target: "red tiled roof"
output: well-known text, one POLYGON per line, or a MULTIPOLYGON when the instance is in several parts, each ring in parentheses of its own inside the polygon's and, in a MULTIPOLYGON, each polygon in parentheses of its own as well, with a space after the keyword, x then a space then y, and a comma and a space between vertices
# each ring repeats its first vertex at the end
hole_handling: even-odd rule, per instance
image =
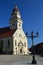
POLYGON ((9 37, 12 36, 15 31, 16 30, 11 30, 10 27, 6 27, 4 28, 0 28, 0 38, 3 37, 1 38, 5 37, 9 37))

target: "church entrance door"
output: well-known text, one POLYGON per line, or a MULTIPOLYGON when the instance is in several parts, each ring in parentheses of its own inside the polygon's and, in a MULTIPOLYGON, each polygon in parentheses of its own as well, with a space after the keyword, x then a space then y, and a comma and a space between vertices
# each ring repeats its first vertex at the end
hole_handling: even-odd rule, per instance
POLYGON ((20 53, 22 53, 22 49, 20 49, 20 53))
POLYGON ((21 39, 18 45, 19 47, 19 54, 22 55, 23 53, 23 42, 22 44, 21 39))

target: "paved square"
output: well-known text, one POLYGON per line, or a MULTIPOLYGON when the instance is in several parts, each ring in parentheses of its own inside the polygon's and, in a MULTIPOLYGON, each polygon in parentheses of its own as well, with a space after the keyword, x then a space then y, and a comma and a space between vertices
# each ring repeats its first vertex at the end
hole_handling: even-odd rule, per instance
POLYGON ((35 56, 36 60, 37 60, 37 64, 31 64, 32 58, 32 56, 31 55, 27 56, 20 56, 8 55, 0 55, 0 65, 43 65, 43 57, 37 56, 35 56))

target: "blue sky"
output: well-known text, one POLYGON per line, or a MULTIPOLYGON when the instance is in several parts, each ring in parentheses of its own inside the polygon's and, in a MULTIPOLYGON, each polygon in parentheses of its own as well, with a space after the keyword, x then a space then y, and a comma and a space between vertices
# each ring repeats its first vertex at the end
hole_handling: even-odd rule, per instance
MULTIPOLYGON (((11 14, 15 4, 15 1, 16 1, 18 7, 20 11, 23 21, 23 28, 26 34, 26 32, 28 32, 29 36, 32 30, 33 30, 35 34, 38 30, 39 34, 39 37, 34 39, 34 43, 35 45, 40 42, 43 42, 43 0, 4 0, 0 0, 0 28, 4 27, 9 26, 9 19, 11 16, 11 14)), ((29 39, 28 37, 29 47, 31 47, 32 43, 30 37, 29 39)))

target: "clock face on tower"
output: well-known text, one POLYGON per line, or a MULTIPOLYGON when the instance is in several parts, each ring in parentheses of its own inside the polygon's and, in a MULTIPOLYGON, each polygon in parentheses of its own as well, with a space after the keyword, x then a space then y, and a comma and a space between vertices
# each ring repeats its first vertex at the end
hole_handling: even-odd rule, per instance
POLYGON ((18 28, 22 28, 22 24, 20 23, 18 23, 18 28))

